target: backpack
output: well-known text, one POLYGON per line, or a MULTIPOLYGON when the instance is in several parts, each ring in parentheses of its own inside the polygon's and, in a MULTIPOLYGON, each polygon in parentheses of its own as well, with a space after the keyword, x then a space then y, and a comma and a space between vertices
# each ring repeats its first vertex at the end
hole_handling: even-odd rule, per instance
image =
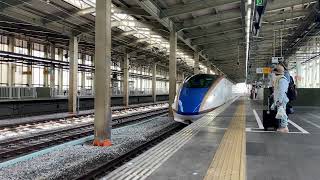
POLYGON ((296 100, 297 96, 296 84, 295 86, 294 81, 292 77, 293 76, 290 76, 290 80, 287 93, 287 98, 288 96, 289 101, 296 100))

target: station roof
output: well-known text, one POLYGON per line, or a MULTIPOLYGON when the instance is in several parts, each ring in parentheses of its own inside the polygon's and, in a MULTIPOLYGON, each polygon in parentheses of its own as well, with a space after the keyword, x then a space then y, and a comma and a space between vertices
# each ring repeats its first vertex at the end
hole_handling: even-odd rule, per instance
MULTIPOLYGON (((168 66, 169 41, 169 31, 173 28, 178 31, 179 38, 177 55, 178 59, 178 67, 180 71, 191 73, 194 64, 193 57, 194 50, 200 52, 200 66, 205 72, 205 66, 217 67, 230 78, 236 82, 243 82, 246 77, 246 18, 247 0, 127 0, 112 0, 113 4, 112 11, 112 53, 115 60, 126 50, 130 52, 132 63, 145 64, 161 61, 163 65, 168 66)), ((80 49, 94 53, 94 30, 95 0, 11 0, 0 2, 1 31, 8 33, 15 33, 30 36, 46 42, 64 45, 68 45, 68 37, 75 35, 80 36, 80 49)), ((261 28, 258 35, 251 35, 250 40, 249 79, 254 77, 255 67, 265 66, 270 60, 273 55, 273 46, 278 54, 280 45, 278 36, 275 44, 272 36, 282 28, 284 49, 283 53, 289 57, 293 53, 290 42, 302 38, 300 34, 293 36, 298 28, 305 31, 305 27, 314 23, 314 19, 308 18, 315 8, 316 0, 292 0, 288 1, 274 0, 268 0, 262 20, 261 28)), ((301 47, 297 43, 294 47, 301 47)))

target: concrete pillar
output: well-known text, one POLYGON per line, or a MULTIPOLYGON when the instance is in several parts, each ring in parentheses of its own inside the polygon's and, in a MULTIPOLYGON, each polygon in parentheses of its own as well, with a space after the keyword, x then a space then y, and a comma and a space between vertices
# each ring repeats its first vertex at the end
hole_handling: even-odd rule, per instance
MULTIPOLYGON (((63 67, 61 66, 59 66, 58 73, 58 88, 61 93, 63 89, 63 67)), ((62 61, 63 59, 63 50, 64 49, 60 48, 58 50, 58 60, 62 61)))
POLYGON ((156 100, 156 69, 157 65, 155 62, 152 67, 152 93, 153 101, 155 104, 156 100))
POLYGON ((174 102, 174 101, 176 94, 176 59, 177 41, 177 33, 173 28, 170 32, 170 45, 169 64, 169 116, 172 117, 173 117, 173 112, 172 107, 171 107, 174 102))
POLYGON ((194 52, 194 74, 199 74, 200 73, 199 64, 199 52, 194 52))
MULTIPOLYGON (((31 61, 29 65, 28 63, 27 70, 27 83, 29 86, 30 87, 34 86, 31 84, 33 84, 32 81, 32 66, 31 61)), ((33 49, 32 42, 28 41, 27 43, 28 55, 31 56, 33 55, 32 52, 33 49)))
MULTIPOLYGON (((48 76, 49 72, 49 68, 46 66, 45 65, 43 72, 43 81, 44 87, 48 87, 49 85, 49 80, 48 76)), ((45 45, 44 48, 44 56, 45 58, 49 58, 48 53, 48 47, 49 49, 48 45, 45 45)))
POLYGON ((207 74, 210 74, 211 68, 211 64, 208 60, 207 65, 207 74))
POLYGON ((129 54, 127 53, 125 53, 125 55, 123 59, 123 105, 127 107, 129 106, 129 54))
POLYGON ((95 84, 95 108, 94 131, 94 140, 93 144, 100 146, 111 146, 111 111, 110 107, 111 97, 111 90, 110 86, 111 82, 111 77, 110 79, 111 71, 110 67, 111 65, 111 0, 100 0, 96 1, 95 34, 95 84))
MULTIPOLYGON (((85 89, 85 71, 81 71, 81 89, 85 89)), ((83 64, 85 64, 86 59, 86 55, 85 54, 81 54, 82 65, 83 64)))
MULTIPOLYGON (((143 91, 144 90, 142 89, 147 87, 143 87, 143 82, 146 82, 145 85, 147 85, 147 79, 146 81, 145 79, 141 77, 137 77, 140 79, 140 86, 139 91, 143 91)), ((142 67, 140 67, 140 74, 143 74, 144 68, 142 67)))
POLYGON ((319 61, 318 68, 318 88, 320 88, 320 60, 317 61, 319 61))
MULTIPOLYGON (((49 71, 50 75, 50 88, 55 88, 55 66, 53 65, 52 64, 49 71)), ((49 57, 53 60, 55 60, 55 45, 52 44, 50 47, 50 53, 51 57, 49 57)))
POLYGON ((69 61, 70 59, 69 66, 69 90, 68 107, 69 113, 76 114, 77 110, 77 87, 78 63, 78 42, 77 37, 74 36, 70 38, 69 43, 69 61))
MULTIPOLYGON (((15 72, 16 68, 14 63, 10 62, 8 62, 8 66, 7 77, 8 86, 14 86, 15 82, 15 72)), ((8 48, 9 52, 14 52, 15 40, 14 36, 8 36, 8 48)))
MULTIPOLYGON (((94 92, 95 81, 94 80, 94 72, 91 72, 92 84, 92 88, 94 92)), ((92 65, 95 66, 95 60, 94 62, 95 57, 96 56, 92 55, 92 65)))

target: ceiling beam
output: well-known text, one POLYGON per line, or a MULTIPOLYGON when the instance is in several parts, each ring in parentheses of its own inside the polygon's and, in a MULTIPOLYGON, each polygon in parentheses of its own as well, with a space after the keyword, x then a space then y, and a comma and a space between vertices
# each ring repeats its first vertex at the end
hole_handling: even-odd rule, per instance
POLYGON ((239 0, 203 0, 199 1, 195 1, 191 3, 185 4, 181 4, 170 7, 161 11, 160 18, 166 18, 173 17, 185 14, 188 14, 197 11, 206 9, 210 9, 218 6, 232 4, 238 4, 239 2, 239 0))
MULTIPOLYGON (((165 27, 170 30, 172 30, 172 28, 178 29, 174 23, 173 21, 168 18, 160 18, 160 14, 162 10, 157 7, 153 2, 154 1, 148 0, 141 1, 139 0, 134 0, 138 5, 146 11, 153 17, 161 24, 165 27)), ((178 38, 183 42, 190 48, 195 51, 199 51, 196 46, 191 45, 191 41, 186 39, 184 39, 185 35, 183 31, 179 31, 178 34, 178 38)), ((207 59, 205 55, 201 53, 200 52, 200 56, 204 59, 207 59)))
MULTIPOLYGON (((213 54, 217 53, 217 54, 221 52, 227 52, 225 51, 230 52, 236 51, 237 53, 238 49, 238 46, 229 46, 231 47, 217 48, 212 48, 204 50, 205 53, 208 54, 213 54)), ((242 54, 243 50, 242 48, 240 52, 241 52, 242 54)))
POLYGON ((193 40, 191 41, 195 41, 199 39, 205 39, 216 38, 214 37, 218 38, 226 36, 233 36, 231 35, 242 33, 242 29, 237 29, 237 32, 236 30, 232 31, 223 32, 211 34, 205 35, 201 37, 194 38, 190 38, 193 40))
POLYGON ((211 43, 207 45, 203 46, 201 46, 204 50, 206 49, 210 49, 222 47, 234 46, 238 46, 239 43, 236 41, 222 41, 224 42, 211 43))
POLYGON ((188 29, 195 28, 199 26, 208 25, 216 23, 230 21, 238 19, 241 19, 241 14, 239 9, 234 9, 232 10, 220 12, 218 14, 201 16, 199 17, 183 21, 184 22, 180 24, 180 26, 179 30, 183 30, 188 29))
POLYGON ((192 45, 202 45, 216 43, 226 41, 230 41, 232 40, 237 41, 239 39, 243 38, 243 34, 238 32, 239 33, 234 33, 222 34, 219 36, 208 37, 204 37, 193 40, 192 41, 192 45))
POLYGON ((294 12, 290 12, 279 14, 268 15, 266 14, 263 20, 265 22, 272 23, 276 22, 285 21, 289 19, 301 18, 306 16, 311 13, 309 12, 311 11, 292 11, 294 12))
POLYGON ((314 0, 285 0, 287 1, 279 0, 275 0, 273 1, 268 1, 266 9, 266 12, 271 11, 280 10, 286 8, 291 8, 293 6, 300 5, 300 4, 315 3, 318 1, 314 0))
POLYGON ((17 6, 21 4, 27 3, 32 0, 23 0, 25 1, 17 0, 11 0, 9 1, 0 1, 0 10, 4 10, 4 9, 17 6))
POLYGON ((241 23, 237 22, 229 22, 227 23, 219 23, 212 26, 200 29, 193 29, 187 33, 185 34, 187 38, 192 39, 213 35, 215 35, 222 32, 226 33, 228 32, 237 31, 243 29, 241 26, 241 23))
POLYGON ((66 26, 59 24, 44 24, 42 18, 38 16, 21 9, 10 7, 11 8, 7 8, 2 11, 0 11, 0 15, 1 14, 5 16, 10 17, 14 19, 40 27, 42 27, 59 33, 70 37, 72 34, 72 32, 77 33, 77 29, 73 29, 72 27, 66 26))
MULTIPOLYGON (((112 7, 112 13, 117 13, 130 15, 143 16, 150 16, 149 14, 142 9, 140 8, 136 8, 132 7, 128 8, 124 7, 112 7)), ((88 7, 90 8, 83 9, 77 12, 76 14, 82 16, 88 14, 94 13, 95 11, 95 7, 88 7)))

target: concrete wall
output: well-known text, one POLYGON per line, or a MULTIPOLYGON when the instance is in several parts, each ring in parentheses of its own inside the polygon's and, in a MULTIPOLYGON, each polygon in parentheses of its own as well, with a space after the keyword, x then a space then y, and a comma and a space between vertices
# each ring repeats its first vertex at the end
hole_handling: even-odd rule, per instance
MULTIPOLYGON (((298 93, 297 99, 292 102, 292 105, 295 106, 320 106, 320 88, 299 88, 297 89, 298 93)), ((270 94, 268 89, 264 89, 264 103, 266 106, 267 102, 266 97, 270 94)))
MULTIPOLYGON (((0 119, 10 118, 21 117, 36 115, 48 114, 66 112, 68 111, 68 103, 66 98, 62 98, 60 99, 40 99, 18 100, 13 100, 1 101, 0 106, 0 119)), ((94 98, 80 98, 80 110, 89 110, 94 108, 94 98)), ((154 101, 153 100, 152 96, 130 96, 130 104, 146 103, 154 101)), ((117 106, 122 105, 123 102, 122 97, 112 97, 111 102, 111 106, 117 106)), ((157 101, 168 101, 168 95, 157 95, 157 101)))

